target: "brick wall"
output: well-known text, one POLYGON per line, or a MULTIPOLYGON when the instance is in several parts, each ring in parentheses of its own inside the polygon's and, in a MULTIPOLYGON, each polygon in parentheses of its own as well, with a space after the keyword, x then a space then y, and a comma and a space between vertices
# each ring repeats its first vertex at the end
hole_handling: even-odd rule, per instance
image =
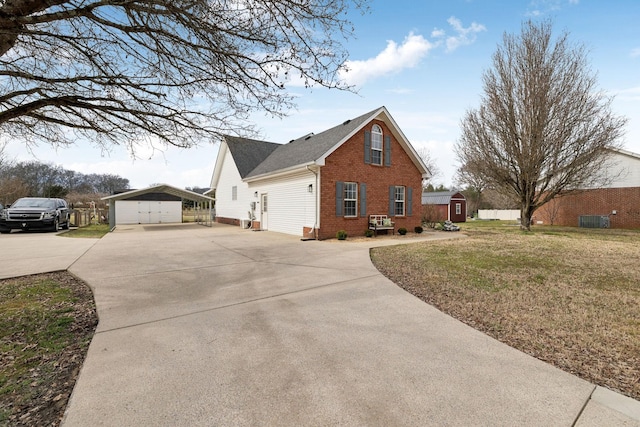
POLYGON ((240 220, 235 218, 229 218, 216 216, 215 220, 217 223, 233 225, 239 226, 240 224, 240 220))
MULTIPOLYGON (((404 226, 409 232, 421 224, 421 189, 422 179, 421 174, 384 122, 375 120, 365 126, 328 157, 320 172, 321 192, 319 239, 335 238, 337 230, 345 230, 349 236, 362 236, 368 228, 368 216, 376 214, 387 215, 389 202, 389 186, 404 186, 413 190, 412 216, 393 217, 397 229, 404 226), (357 218, 336 217, 336 185, 337 181, 348 182, 366 183, 366 216, 361 218, 359 206, 357 218), (368 164, 364 163, 364 131, 370 131, 374 122, 382 127, 384 135, 391 135, 391 167, 368 164)), ((409 196, 405 193, 405 199, 409 196)), ((358 195, 358 205, 360 200, 358 195)))
POLYGON ((550 224, 568 226, 578 226, 579 216, 584 215, 609 215, 611 228, 640 228, 640 187, 627 187, 589 190, 555 199, 538 209, 534 214, 534 224, 538 221, 543 221, 544 224, 550 224), (616 215, 611 214, 615 209, 616 215))

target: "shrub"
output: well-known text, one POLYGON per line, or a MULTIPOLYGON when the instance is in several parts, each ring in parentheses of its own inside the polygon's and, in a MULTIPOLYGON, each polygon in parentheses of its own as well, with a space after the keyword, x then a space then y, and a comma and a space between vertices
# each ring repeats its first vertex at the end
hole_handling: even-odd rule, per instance
POLYGON ((366 231, 365 229, 364 235, 367 237, 372 237, 374 233, 374 231, 369 229, 367 229, 366 231))
POLYGON ((430 228, 435 228, 438 221, 439 214, 437 210, 435 205, 425 205, 423 206, 421 222, 426 226, 430 228))
POLYGON ((414 232, 419 234, 423 232, 423 228, 421 226, 417 226, 414 228, 414 232))
POLYGON ((346 240, 347 236, 347 235, 346 231, 342 230, 339 230, 336 234, 336 238, 339 240, 346 240))
POLYGON ((402 227, 398 229, 398 233, 401 235, 405 235, 407 233, 407 229, 403 227, 402 227))

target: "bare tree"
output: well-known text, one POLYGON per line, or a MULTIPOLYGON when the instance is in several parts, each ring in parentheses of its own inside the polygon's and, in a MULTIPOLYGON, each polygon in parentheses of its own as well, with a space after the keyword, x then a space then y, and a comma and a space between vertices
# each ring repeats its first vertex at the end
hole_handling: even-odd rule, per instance
POLYGON ((481 205, 483 192, 486 187, 486 183, 482 176, 475 173, 475 168, 468 164, 464 164, 458 168, 454 177, 454 185, 461 188, 464 188, 463 193, 469 202, 467 207, 472 213, 477 212, 481 205))
POLYGON ((426 147, 423 147, 416 152, 421 158, 429 171, 430 177, 423 181, 423 187, 427 187, 428 184, 433 183, 436 178, 440 178, 442 176, 442 172, 437 164, 437 160, 433 157, 431 153, 426 147))
POLYGON ((13 177, 8 177, 8 178, 0 180, 0 202, 6 206, 12 203, 19 198, 29 196, 30 194, 28 185, 23 181, 19 178, 13 177))
POLYGON ((554 225, 555 222, 558 217, 560 210, 562 206, 562 198, 560 194, 558 196, 551 200, 549 202, 542 206, 541 211, 545 213, 549 221, 550 225, 554 225))
POLYGON ((499 191, 492 188, 486 188, 483 192, 482 200, 480 205, 482 209, 506 209, 510 210, 518 208, 520 203, 519 199, 517 199, 514 192, 499 191))
POLYGON ((0 130, 4 136, 24 141, 28 145, 45 142, 55 146, 69 145, 80 139, 89 139, 106 151, 114 144, 126 145, 133 153, 141 141, 187 147, 226 133, 245 133, 252 130, 246 120, 252 111, 261 111, 276 116, 284 116, 293 105, 293 97, 284 86, 293 80, 305 85, 347 89, 336 77, 347 57, 340 39, 351 37, 353 28, 345 16, 350 8, 365 9, 367 0, 307 0, 0 0, 0 130))
POLYGON ((604 166, 611 148, 617 148, 627 119, 615 116, 610 109, 612 100, 596 88, 596 77, 589 68, 584 47, 571 45, 566 32, 552 41, 552 24, 548 21, 538 24, 529 21, 523 24, 521 36, 505 35, 493 58, 492 68, 483 74, 484 95, 479 109, 468 111, 463 119, 461 136, 455 148, 460 164, 473 165, 474 173, 496 190, 508 190, 518 198, 521 212, 521 228, 529 230, 532 216, 536 209, 563 191, 595 185, 604 178, 604 166))
POLYGON ((0 165, 0 194, 7 200, 13 202, 16 198, 28 196, 39 197, 62 197, 67 193, 85 194, 92 193, 107 195, 116 190, 129 189, 129 180, 113 174, 85 174, 67 170, 58 165, 33 161, 13 162, 4 166, 0 165))

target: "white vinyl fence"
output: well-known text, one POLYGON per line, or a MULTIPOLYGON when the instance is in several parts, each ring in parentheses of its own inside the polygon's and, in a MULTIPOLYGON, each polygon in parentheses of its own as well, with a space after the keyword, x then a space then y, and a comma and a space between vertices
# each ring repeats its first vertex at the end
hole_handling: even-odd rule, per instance
POLYGON ((482 209, 478 211, 478 219, 489 220, 517 220, 520 216, 520 210, 504 210, 488 209, 482 210, 482 209))

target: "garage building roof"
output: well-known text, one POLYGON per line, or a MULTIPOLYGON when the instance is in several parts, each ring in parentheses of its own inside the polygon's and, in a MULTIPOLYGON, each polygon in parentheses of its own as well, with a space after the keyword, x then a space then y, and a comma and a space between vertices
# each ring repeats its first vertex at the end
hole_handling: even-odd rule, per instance
POLYGON ((104 197, 101 199, 109 201, 124 200, 140 195, 150 193, 166 193, 189 200, 200 202, 214 201, 214 199, 210 197, 191 191, 182 189, 165 184, 159 184, 143 189, 133 190, 104 197))

